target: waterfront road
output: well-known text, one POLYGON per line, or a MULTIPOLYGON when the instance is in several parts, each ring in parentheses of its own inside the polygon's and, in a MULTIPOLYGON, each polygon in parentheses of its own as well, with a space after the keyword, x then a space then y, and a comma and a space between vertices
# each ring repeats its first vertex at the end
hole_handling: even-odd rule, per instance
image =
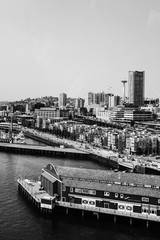
POLYGON ((118 153, 116 152, 111 151, 96 147, 91 146, 93 145, 82 143, 77 141, 73 141, 68 139, 59 138, 55 135, 49 133, 45 133, 37 130, 26 128, 23 129, 24 132, 28 132, 46 140, 49 140, 59 144, 63 146, 68 145, 73 148, 78 150, 79 151, 85 151, 87 153, 91 153, 96 155, 99 156, 106 158, 113 157, 118 158, 118 153))

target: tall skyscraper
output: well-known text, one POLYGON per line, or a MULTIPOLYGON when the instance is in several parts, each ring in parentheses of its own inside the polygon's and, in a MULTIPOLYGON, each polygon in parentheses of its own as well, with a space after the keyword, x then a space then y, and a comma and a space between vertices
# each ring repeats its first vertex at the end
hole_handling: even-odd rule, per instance
POLYGON ((128 82, 128 91, 129 103, 131 103, 136 106, 142 106, 144 102, 144 94, 145 78, 145 72, 133 71, 129 71, 128 82))
POLYGON ((66 106, 67 98, 67 94, 65 93, 61 93, 59 96, 59 108, 62 108, 66 106))

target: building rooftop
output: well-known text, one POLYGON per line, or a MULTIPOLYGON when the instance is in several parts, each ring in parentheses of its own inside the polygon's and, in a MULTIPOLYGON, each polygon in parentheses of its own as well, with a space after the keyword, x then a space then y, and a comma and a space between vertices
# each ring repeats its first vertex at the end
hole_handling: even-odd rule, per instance
POLYGON ((100 190, 123 193, 127 193, 148 196, 159 197, 160 199, 160 180, 159 176, 156 176, 132 173, 116 172, 109 170, 102 170, 86 169, 69 167, 55 166, 55 169, 59 177, 64 183, 67 186, 72 187, 87 188, 91 189, 100 190))

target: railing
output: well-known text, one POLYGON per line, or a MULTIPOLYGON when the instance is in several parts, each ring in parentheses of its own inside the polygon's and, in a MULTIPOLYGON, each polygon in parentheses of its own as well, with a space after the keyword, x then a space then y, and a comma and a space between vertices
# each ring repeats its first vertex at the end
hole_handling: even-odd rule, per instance
POLYGON ((101 213, 114 215, 119 216, 129 217, 134 218, 145 220, 156 221, 156 222, 160 222, 160 216, 152 216, 147 214, 130 212, 125 212, 117 210, 110 209, 98 207, 93 207, 81 205, 80 204, 70 203, 59 201, 57 203, 58 207, 59 206, 71 208, 83 210, 97 212, 101 213))

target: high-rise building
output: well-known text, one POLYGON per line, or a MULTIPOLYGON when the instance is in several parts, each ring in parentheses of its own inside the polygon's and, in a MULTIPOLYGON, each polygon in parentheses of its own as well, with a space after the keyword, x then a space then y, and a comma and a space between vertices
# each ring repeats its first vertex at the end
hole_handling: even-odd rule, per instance
POLYGON ((109 95, 103 92, 95 93, 89 92, 88 95, 88 105, 97 104, 104 105, 108 105, 109 101, 109 95))
POLYGON ((120 105, 120 100, 121 100, 120 96, 116 95, 118 96, 114 96, 114 107, 118 105, 120 105))
POLYGON ((61 93, 59 96, 59 108, 62 108, 66 106, 67 98, 67 94, 65 93, 61 93))
POLYGON ((81 98, 77 98, 75 104, 75 108, 84 108, 84 104, 85 100, 81 98))
POLYGON ((128 91, 129 103, 131 103, 135 106, 142 106, 144 102, 144 93, 145 77, 145 72, 133 71, 129 71, 128 82, 128 91))
POLYGON ((100 104, 100 97, 99 93, 94 93, 93 100, 94 104, 100 104))
POLYGON ((93 104, 93 100, 94 94, 91 92, 89 92, 88 95, 88 105, 89 105, 93 104))

